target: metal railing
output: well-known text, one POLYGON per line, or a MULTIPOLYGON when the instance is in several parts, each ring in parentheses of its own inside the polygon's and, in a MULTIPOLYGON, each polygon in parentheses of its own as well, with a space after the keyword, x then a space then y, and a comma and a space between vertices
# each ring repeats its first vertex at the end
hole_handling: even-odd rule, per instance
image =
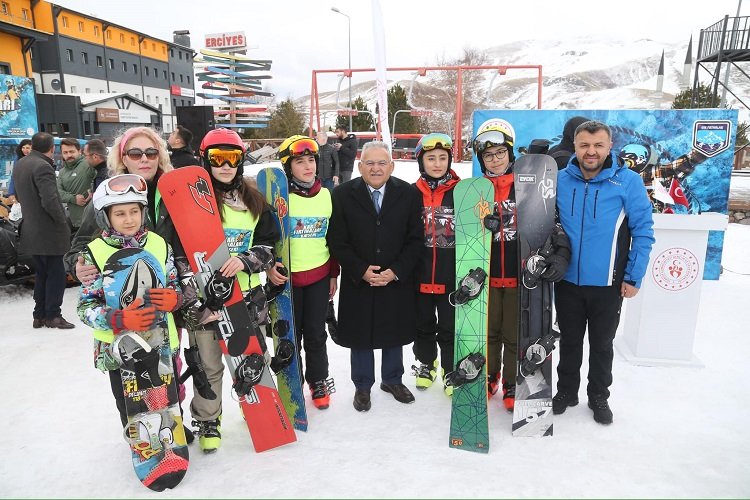
POLYGON ((698 60, 702 60, 714 56, 721 51, 750 50, 750 16, 734 17, 725 16, 723 19, 701 31, 701 40, 699 46, 698 60))

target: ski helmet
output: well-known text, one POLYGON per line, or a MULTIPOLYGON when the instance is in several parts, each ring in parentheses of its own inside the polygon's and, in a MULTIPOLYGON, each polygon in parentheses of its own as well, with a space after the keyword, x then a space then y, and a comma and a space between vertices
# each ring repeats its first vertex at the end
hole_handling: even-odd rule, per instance
POLYGON ((312 155, 315 159, 316 165, 316 170, 319 163, 319 145, 314 139, 301 135, 293 135, 282 142, 279 148, 279 159, 288 177, 291 177, 291 159, 297 157, 308 155, 312 155))
POLYGON ((621 150, 618 155, 618 156, 630 170, 640 173, 656 163, 656 159, 652 158, 653 150, 649 146, 638 144, 626 144, 621 150))
POLYGON ((509 163, 513 163, 515 159, 513 148, 515 140, 515 132, 510 123, 502 119, 491 119, 484 122, 478 129, 477 134, 472 143, 473 150, 481 167, 481 171, 485 174, 486 170, 484 163, 483 154, 487 148, 495 146, 505 145, 508 150, 509 163))
POLYGON ((148 188, 145 179, 139 175, 135 174, 122 174, 104 180, 97 188, 93 196, 92 202, 95 212, 95 219, 98 225, 102 229, 110 229, 111 227, 107 212, 108 207, 120 204, 131 203, 136 203, 141 204, 144 208, 142 212, 142 227, 145 223, 146 213, 145 207, 149 204, 147 198, 148 188))
POLYGON ((212 184, 216 187, 224 191, 230 191, 238 188, 240 184, 244 171, 243 167, 245 159, 246 147, 239 135, 235 131, 225 128, 220 128, 209 131, 200 142, 199 153, 204 167, 210 172, 211 167, 220 167, 226 163, 237 170, 236 174, 232 182, 228 184, 220 182, 215 179, 211 176, 212 184))
POLYGON ((418 164, 420 173, 424 173, 423 156, 426 152, 436 149, 442 149, 448 152, 448 169, 450 170, 452 162, 452 140, 448 135, 440 133, 430 133, 421 137, 415 148, 414 154, 418 164))

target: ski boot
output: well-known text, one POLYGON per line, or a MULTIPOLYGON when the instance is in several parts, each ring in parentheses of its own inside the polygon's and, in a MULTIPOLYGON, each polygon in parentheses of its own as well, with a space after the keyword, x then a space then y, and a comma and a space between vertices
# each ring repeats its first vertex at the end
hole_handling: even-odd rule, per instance
POLYGON ((425 390, 431 386, 436 378, 437 374, 437 359, 432 364, 432 366, 424 363, 421 363, 418 368, 416 365, 412 365, 413 374, 416 376, 416 388, 419 390, 425 390))
POLYGON ((192 376, 196 392, 203 398, 209 400, 215 400, 217 396, 212 389, 209 382, 203 367, 201 358, 197 346, 184 349, 184 355, 188 369, 180 376, 179 383, 184 384, 187 379, 192 376))
POLYGON ((193 420, 192 425, 199 428, 196 433, 199 437, 199 445, 201 450, 207 454, 213 453, 217 451, 221 444, 221 414, 216 419, 204 421, 193 420))
POLYGON ((503 391, 503 405, 508 412, 513 412, 514 408, 515 396, 515 384, 503 383, 502 389, 503 391))
POLYGON ((334 379, 329 378, 309 384, 310 392, 311 390, 313 404, 319 409, 323 410, 328 408, 330 404, 330 394, 335 393, 334 379))
POLYGON ((500 376, 498 372, 494 374, 488 374, 487 379, 487 383, 488 399, 491 399, 498 391, 500 384, 500 376))
POLYGON ((445 373, 445 369, 441 367, 441 377, 443 381, 444 386, 443 388, 444 392, 448 397, 452 397, 454 391, 454 387, 453 385, 448 383, 447 376, 447 375, 451 375, 445 373))

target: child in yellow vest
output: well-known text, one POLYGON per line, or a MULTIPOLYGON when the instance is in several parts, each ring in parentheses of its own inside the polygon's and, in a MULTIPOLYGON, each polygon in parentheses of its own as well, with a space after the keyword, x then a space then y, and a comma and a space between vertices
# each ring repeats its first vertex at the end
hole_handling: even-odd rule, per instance
POLYGON ((112 345, 117 335, 124 331, 145 332, 155 328, 157 320, 156 311, 167 312, 168 331, 170 346, 175 354, 179 346, 177 333, 171 313, 180 308, 183 301, 171 246, 157 234, 149 231, 145 225, 147 198, 147 183, 140 175, 124 174, 107 179, 94 192, 93 201, 97 223, 102 230, 100 236, 91 240, 83 254, 86 265, 95 265, 100 271, 91 285, 81 285, 77 312, 82 322, 93 328, 94 344, 94 363, 96 368, 109 374, 112 390, 123 427, 127 422, 124 394, 118 363, 112 352, 112 345), (107 305, 104 291, 102 271, 109 257, 122 248, 141 248, 153 254, 161 264, 166 280, 166 287, 148 289, 143 298, 136 298, 127 308, 115 309, 107 305))

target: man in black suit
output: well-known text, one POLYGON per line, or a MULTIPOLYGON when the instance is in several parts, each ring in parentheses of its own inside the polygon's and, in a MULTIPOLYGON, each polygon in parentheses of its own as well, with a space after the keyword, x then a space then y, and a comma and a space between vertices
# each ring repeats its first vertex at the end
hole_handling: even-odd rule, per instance
POLYGON ((414 340, 416 289, 413 276, 422 245, 421 200, 419 193, 407 183, 391 176, 394 168, 389 146, 382 142, 374 141, 365 144, 359 165, 360 177, 340 185, 333 193, 333 207, 327 239, 331 255, 338 260, 342 268, 336 343, 351 350, 351 377, 356 389, 353 404, 358 411, 368 411, 371 407, 370 390, 375 381, 374 349, 382 349, 381 380, 380 388, 402 403, 411 403, 415 398, 401 380, 404 371, 402 347, 414 340))
POLYGON ((54 139, 50 134, 39 132, 32 137, 32 151, 26 156, 18 161, 13 171, 13 176, 17 198, 23 205, 23 221, 20 228, 20 251, 33 257, 35 272, 33 327, 38 329, 42 327, 66 329, 74 328, 74 325, 65 320, 60 313, 66 284, 66 275, 62 257, 70 248, 70 230, 57 187, 53 161, 54 139))

